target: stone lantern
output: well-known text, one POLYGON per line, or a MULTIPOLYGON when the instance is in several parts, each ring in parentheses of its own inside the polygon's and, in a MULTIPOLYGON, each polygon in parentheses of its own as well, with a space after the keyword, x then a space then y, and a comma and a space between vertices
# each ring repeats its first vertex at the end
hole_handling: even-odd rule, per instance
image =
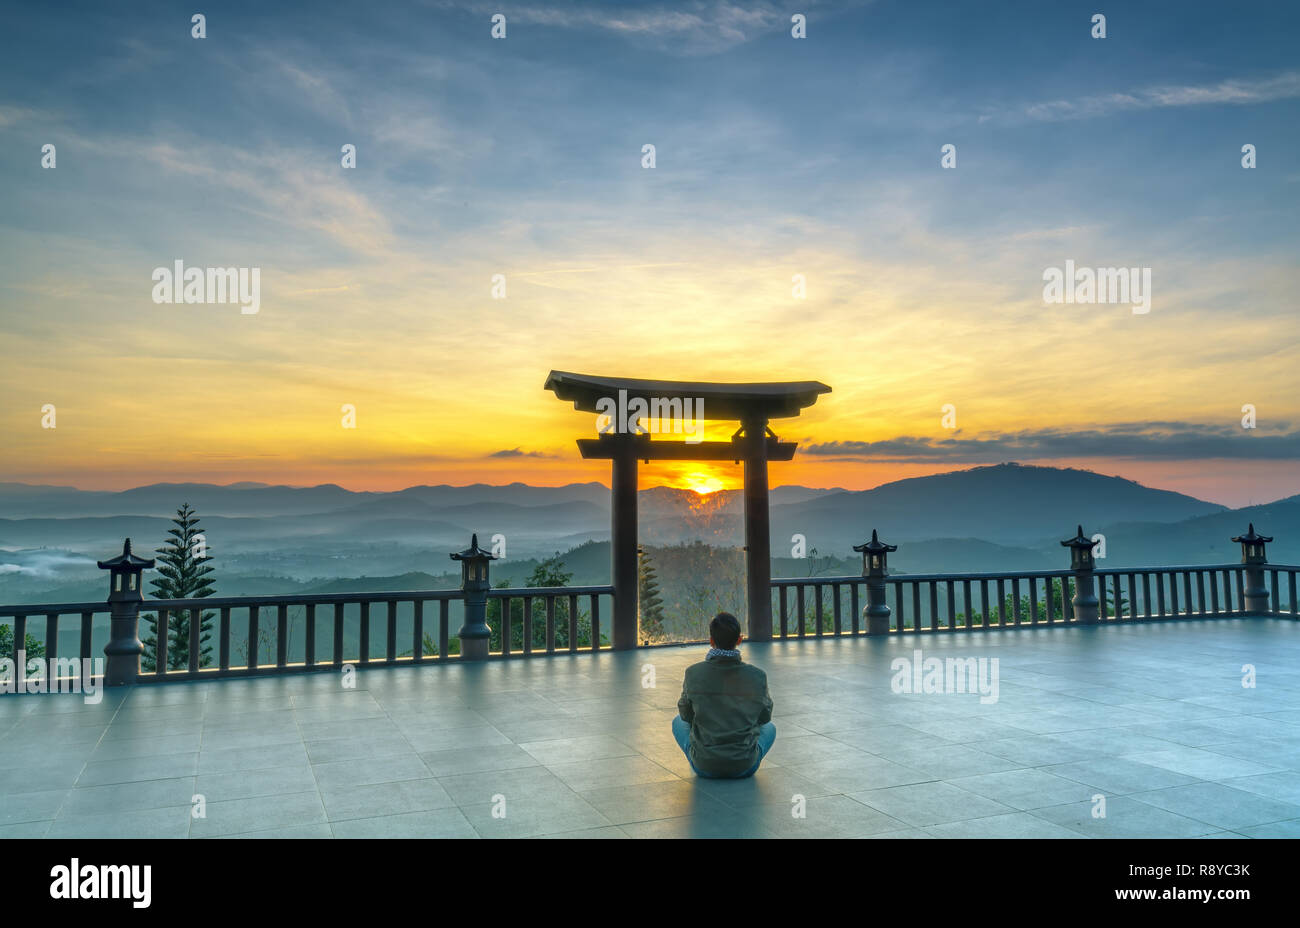
POLYGON ((877 531, 873 529, 871 540, 865 544, 854 546, 853 550, 863 554, 863 575, 867 580, 867 595, 868 603, 862 612, 868 635, 881 635, 889 633, 891 611, 886 602, 885 579, 887 572, 887 554, 897 550, 897 546, 884 543, 879 540, 877 531))
POLYGON ((110 570, 110 593, 108 599, 111 608, 110 640, 105 647, 106 663, 104 677, 104 685, 113 686, 135 683, 139 675, 140 656, 144 649, 138 635, 138 618, 142 600, 141 581, 142 570, 155 566, 155 560, 141 558, 132 554, 130 538, 126 538, 122 554, 110 559, 97 562, 99 568, 110 570))
POLYGON ((464 623, 458 634, 460 641, 460 656, 462 660, 484 660, 489 654, 491 630, 486 621, 487 592, 490 588, 489 562, 496 557, 478 546, 477 535, 473 533, 470 547, 450 555, 451 559, 462 562, 462 590, 464 594, 464 623))
POLYGON ((1273 537, 1259 535, 1254 531, 1253 523, 1249 523, 1248 532, 1244 535, 1233 537, 1231 541, 1242 545, 1242 563, 1246 565, 1244 597, 1247 612, 1266 614, 1269 612, 1269 594, 1265 584, 1263 566, 1267 563, 1265 545, 1273 541, 1273 537))
POLYGON ((1075 621, 1082 624, 1093 624, 1099 621, 1099 601, 1096 595, 1095 580, 1094 576, 1095 562, 1093 552, 1094 540, 1085 536, 1079 524, 1075 538, 1060 541, 1062 546, 1070 548, 1071 569, 1074 573, 1075 594, 1071 600, 1075 621))

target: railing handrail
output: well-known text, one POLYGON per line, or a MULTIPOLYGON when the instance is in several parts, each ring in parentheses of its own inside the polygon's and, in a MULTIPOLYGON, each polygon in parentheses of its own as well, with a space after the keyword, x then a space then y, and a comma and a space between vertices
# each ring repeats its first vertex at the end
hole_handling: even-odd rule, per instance
MULTIPOLYGON (((464 598, 464 591, 458 588, 447 590, 379 591, 318 594, 290 594, 172 599, 145 599, 140 602, 140 611, 222 608, 261 607, 305 605, 344 605, 356 603, 456 600, 464 598)), ((0 605, 0 616, 62 614, 112 611, 111 602, 100 601, 88 603, 73 603, 0 605)), ((514 598, 575 595, 607 595, 613 593, 613 587, 608 585, 595 586, 498 588, 489 589, 488 598, 514 598)))
POLYGON ((103 600, 86 603, 45 603, 0 605, 0 616, 37 615, 108 612, 112 610, 112 603, 103 600))
MULTIPOLYGON (((1019 578, 1057 578, 1075 573, 1070 567, 1063 567, 1055 570, 1038 570, 925 574, 891 573, 882 578, 884 582, 926 582, 952 580, 989 580, 1019 578)), ((1233 564, 1187 565, 1176 565, 1156 567, 1122 567, 1100 568, 1092 570, 1093 575, 1135 575, 1195 571, 1245 570, 1249 566, 1238 562, 1233 564)), ((772 578, 771 583, 772 587, 820 584, 866 583, 869 578, 861 574, 840 576, 789 578, 772 578)), ((1265 569, 1300 570, 1298 566, 1279 564, 1260 565, 1265 569)))
POLYGON ((527 596, 572 595, 598 595, 611 594, 615 591, 612 585, 597 585, 593 586, 567 587, 533 587, 511 588, 493 588, 488 591, 489 598, 501 598, 505 597, 516 598, 527 596))

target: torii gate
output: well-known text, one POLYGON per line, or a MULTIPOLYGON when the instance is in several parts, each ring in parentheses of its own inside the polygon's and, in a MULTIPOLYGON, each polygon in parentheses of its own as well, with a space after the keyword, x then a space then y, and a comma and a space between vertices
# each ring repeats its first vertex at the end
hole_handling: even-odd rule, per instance
POLYGON ((676 401, 680 410, 684 400, 703 400, 704 420, 737 420, 741 426, 729 441, 651 441, 650 435, 617 431, 576 442, 583 459, 611 459, 611 582, 614 589, 613 648, 636 648, 638 628, 638 539, 637 460, 744 461, 744 510, 749 640, 765 641, 772 638, 769 495, 767 461, 790 461, 798 443, 780 441, 768 425, 770 419, 796 417, 831 388, 819 382, 733 383, 665 381, 602 377, 552 370, 543 386, 580 411, 596 414, 606 412, 610 403, 617 403, 622 390, 628 404, 639 398, 651 410, 676 401))

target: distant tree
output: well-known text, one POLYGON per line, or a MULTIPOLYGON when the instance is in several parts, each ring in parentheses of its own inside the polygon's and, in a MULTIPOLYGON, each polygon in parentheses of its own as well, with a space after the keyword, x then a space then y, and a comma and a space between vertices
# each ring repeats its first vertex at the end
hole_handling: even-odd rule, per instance
MULTIPOLYGON (((207 553, 205 539, 200 553, 197 527, 201 519, 185 502, 172 520, 175 526, 167 532, 171 539, 157 550, 159 576, 151 581, 153 596, 159 599, 184 599, 205 598, 215 593, 212 567, 206 563, 212 559, 207 553)), ((167 666, 169 670, 188 668, 190 659, 189 610, 178 613, 169 613, 167 624, 167 666)), ((142 669, 148 673, 156 670, 158 618, 155 613, 143 615, 147 632, 143 642, 142 669)), ((211 666, 211 635, 214 612, 203 612, 200 617, 200 645, 199 666, 211 666)))
MULTIPOLYGON (((525 587, 563 587, 568 585, 573 576, 572 572, 566 570, 562 555, 557 552, 536 565, 524 583, 525 587)), ((520 597, 510 600, 510 645, 513 652, 523 651, 525 599, 520 597)), ((555 602, 555 646, 557 650, 569 648, 569 602, 567 597, 557 596, 555 602)), ((496 652, 502 650, 503 599, 494 597, 487 603, 487 622, 492 631, 489 650, 496 652)), ((532 602, 532 650, 543 650, 546 645, 546 603, 541 597, 532 602)), ((579 607, 577 614, 577 647, 584 648, 592 646, 591 613, 579 607)), ((498 589, 511 587, 511 581, 505 578, 494 585, 498 589)), ((603 631, 600 638, 602 646, 608 645, 608 637, 603 631)))
MULTIPOLYGON (((14 653, 14 630, 11 625, 3 624, 0 628, 0 658, 8 658, 16 661, 17 657, 14 653)), ((28 660, 43 658, 45 654, 45 646, 35 637, 30 633, 26 633, 24 641, 24 649, 28 660)))
MULTIPOLYGON (((1050 590, 1036 602, 1040 622, 1045 622, 1048 616, 1047 601, 1050 596, 1052 620, 1058 622, 1065 617, 1065 603, 1071 601, 1075 592, 1074 581, 1067 578, 1063 594, 1061 580, 1049 579, 1050 590)), ((1117 615, 1111 588, 1107 587, 1102 590, 1100 601, 1103 616, 1113 617, 1117 615)), ((999 620, 999 608, 995 602, 988 611, 987 618, 981 611, 972 612, 971 623, 977 625, 985 618, 987 624, 997 624, 999 620)), ((1014 622, 1016 602, 1013 596, 1005 595, 1001 607, 1001 613, 1008 624, 1014 622)), ((1020 598, 1021 623, 1032 622, 1033 604, 1029 596, 1023 594, 1020 598)), ((1129 599, 1121 593, 1119 600, 1119 614, 1123 615, 1128 611, 1129 599)), ((967 624, 965 612, 958 612, 957 625, 967 624)))
POLYGON ((661 595, 654 564, 648 551, 641 547, 639 551, 638 585, 639 589, 639 622, 642 638, 645 643, 660 641, 665 637, 663 599, 661 595))
POLYGON ((837 559, 829 555, 824 557, 819 556, 817 549, 814 547, 808 550, 807 555, 804 559, 806 563, 806 576, 813 577, 826 573, 837 564, 837 559))
MULTIPOLYGON (((805 588, 805 598, 803 614, 805 634, 816 634, 818 626, 817 613, 817 597, 823 596, 823 608, 820 625, 823 633, 834 633, 834 591, 831 587, 810 586, 805 588)), ((837 565, 837 559, 830 556, 819 556, 818 550, 814 547, 809 549, 805 558, 805 576, 812 578, 827 573, 837 565)), ((787 599, 787 629, 796 634, 799 618, 797 588, 777 592, 777 596, 785 595, 787 599)), ((773 612, 779 624, 779 608, 773 612)), ((848 590, 841 590, 841 600, 847 595, 848 590)))

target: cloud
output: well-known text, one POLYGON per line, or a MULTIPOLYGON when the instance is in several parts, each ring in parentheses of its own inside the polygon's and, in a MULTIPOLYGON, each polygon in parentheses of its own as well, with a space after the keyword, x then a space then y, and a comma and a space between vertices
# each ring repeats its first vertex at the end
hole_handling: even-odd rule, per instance
POLYGON ((962 437, 959 430, 950 439, 927 436, 902 436, 876 441, 835 441, 812 444, 801 450, 805 454, 828 457, 903 462, 992 463, 1010 460, 1109 458, 1188 460, 1215 458, 1289 460, 1300 459, 1300 431, 1283 432, 1291 423, 1281 423, 1275 432, 1265 434, 1259 429, 1249 430, 1236 426, 1216 426, 1174 422, 1145 424, 1123 423, 1105 427, 1074 430, 1045 429, 987 433, 979 437, 962 437))
POLYGON ((541 458, 553 458, 555 455, 537 451, 523 452, 518 446, 512 449, 505 449, 499 450, 488 455, 488 457, 497 458, 518 458, 522 457, 541 458))
POLYGON ((1032 103, 1016 109, 981 114, 979 121, 1060 121, 1100 117, 1119 112, 1210 104, 1247 105, 1300 97, 1300 72, 1287 71, 1266 79, 1227 79, 1211 85, 1163 85, 1125 93, 1120 92, 1086 97, 1076 100, 1060 100, 1032 103))
MULTIPOLYGON (((602 30, 670 54, 695 55, 719 53, 748 42, 759 36, 790 28, 793 10, 768 2, 733 3, 722 0, 703 0, 674 4, 647 4, 636 7, 603 3, 568 3, 554 7, 530 6, 504 8, 493 2, 444 0, 436 5, 459 7, 485 19, 498 12, 506 14, 508 28, 515 23, 559 28, 602 30)), ((798 9, 805 13, 819 6, 818 0, 811 0, 798 9)))
POLYGON ((30 121, 35 114, 31 109, 8 105, 0 105, 0 129, 6 129, 24 122, 30 121))

